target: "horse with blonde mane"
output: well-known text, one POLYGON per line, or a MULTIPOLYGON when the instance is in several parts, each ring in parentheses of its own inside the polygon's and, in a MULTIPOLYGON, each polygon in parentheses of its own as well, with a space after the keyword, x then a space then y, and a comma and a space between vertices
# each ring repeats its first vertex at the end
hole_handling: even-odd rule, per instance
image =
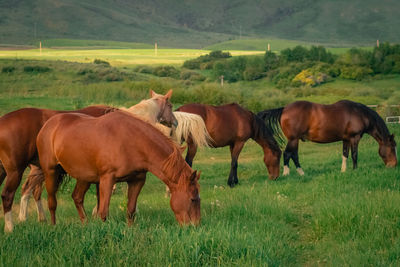
MULTIPOLYGON (((172 112, 172 107, 170 100, 172 94, 172 90, 170 90, 164 95, 158 94, 151 90, 150 93, 151 98, 149 99, 143 100, 137 104, 127 109, 123 108, 119 108, 130 114, 135 116, 158 127, 163 127, 157 122, 163 123, 170 127, 173 125, 177 126, 177 121, 172 112)), ((44 221, 45 217, 41 202, 42 186, 45 178, 43 173, 39 167, 31 164, 31 171, 22 188, 22 194, 20 207, 19 220, 21 221, 25 221, 27 217, 28 208, 28 202, 31 195, 33 194, 36 203, 39 221, 44 221)))
POLYGON ((198 179, 200 175, 193 171, 184 160, 178 148, 172 141, 149 124, 124 112, 118 111, 96 118, 79 114, 62 114, 52 117, 43 127, 37 136, 37 145, 40 162, 45 176, 46 187, 48 194, 48 204, 51 215, 52 224, 56 223, 55 213, 57 205, 56 194, 58 186, 65 172, 78 180, 73 195, 75 204, 82 221, 86 218, 83 203, 84 196, 91 183, 98 183, 100 195, 98 214, 102 220, 106 220, 113 185, 117 182, 127 181, 128 185, 128 224, 133 222, 136 206, 137 198, 145 182, 147 170, 151 172, 162 180, 171 189, 171 197, 170 204, 177 220, 181 224, 193 224, 197 225, 200 221, 200 203, 198 179))

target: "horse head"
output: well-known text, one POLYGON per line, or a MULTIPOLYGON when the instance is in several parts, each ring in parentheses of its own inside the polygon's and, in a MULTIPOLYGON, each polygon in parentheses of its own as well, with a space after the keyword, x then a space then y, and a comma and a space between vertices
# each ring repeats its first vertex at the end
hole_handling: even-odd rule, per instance
POLYGON ((388 138, 379 144, 379 154, 387 167, 393 167, 397 166, 397 150, 396 143, 394 138, 394 134, 388 136, 388 138))
POLYGON ((172 105, 170 101, 170 100, 172 93, 172 89, 171 89, 164 95, 159 94, 155 93, 152 89, 150 92, 151 99, 155 101, 157 104, 158 108, 157 121, 170 127, 173 125, 176 127, 178 124, 178 122, 172 111, 172 105))
POLYGON ((170 203, 172 209, 175 214, 177 221, 182 225, 191 224, 198 225, 200 221, 200 203, 199 186, 198 181, 200 177, 200 172, 195 171, 191 173, 190 177, 185 177, 185 179, 181 179, 179 183, 175 186, 170 188, 171 192, 171 196, 170 203))

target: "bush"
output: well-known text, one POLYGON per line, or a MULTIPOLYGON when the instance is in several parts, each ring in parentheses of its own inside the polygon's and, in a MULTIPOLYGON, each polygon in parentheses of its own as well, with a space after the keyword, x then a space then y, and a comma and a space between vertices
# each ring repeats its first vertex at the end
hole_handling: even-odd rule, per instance
POLYGON ((110 66, 110 63, 106 61, 99 59, 95 59, 93 63, 96 64, 104 65, 109 66, 110 66))
POLYGON ((2 73, 10 73, 14 72, 16 68, 13 66, 6 66, 2 68, 2 73))
POLYGON ((153 69, 153 75, 155 75, 161 77, 166 77, 179 78, 180 71, 175 68, 176 67, 166 65, 167 66, 159 66, 153 69))
POLYGON ((188 60, 183 63, 183 67, 189 69, 212 69, 214 65, 214 62, 218 60, 230 58, 231 56, 232 55, 228 52, 223 52, 219 50, 215 51, 213 51, 206 55, 203 55, 199 57, 194 59, 188 60))
POLYGON ((295 76, 292 81, 294 85, 304 85, 312 87, 318 85, 327 81, 329 76, 327 74, 320 72, 315 72, 314 73, 312 69, 305 69, 295 76))
POLYGON ((145 65, 140 65, 136 67, 135 66, 134 71, 137 72, 147 74, 152 74, 153 72, 153 68, 149 66, 145 65))
POLYGON ((351 66, 345 66, 341 68, 341 72, 340 77, 346 79, 357 80, 361 80, 365 78, 367 76, 373 73, 372 69, 368 68, 369 67, 351 66))
POLYGON ((207 78, 201 74, 194 71, 190 71, 186 70, 187 71, 182 71, 180 75, 180 79, 184 80, 197 81, 203 81, 207 78))
POLYGON ((24 68, 24 72, 31 73, 42 73, 49 72, 51 69, 49 67, 39 66, 35 65, 37 66, 25 66, 24 68))

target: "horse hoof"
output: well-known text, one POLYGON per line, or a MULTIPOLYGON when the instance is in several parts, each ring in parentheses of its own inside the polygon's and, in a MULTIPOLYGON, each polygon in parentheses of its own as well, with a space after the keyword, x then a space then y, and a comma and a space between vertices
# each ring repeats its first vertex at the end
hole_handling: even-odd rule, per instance
POLYGON ((288 166, 284 166, 283 174, 281 175, 285 176, 289 175, 290 171, 289 167, 288 166))
POLYGON ((228 183, 228 184, 231 188, 235 187, 235 183, 228 183))
POLYGON ((304 176, 305 173, 304 172, 302 169, 303 168, 297 168, 297 171, 300 176, 304 176))

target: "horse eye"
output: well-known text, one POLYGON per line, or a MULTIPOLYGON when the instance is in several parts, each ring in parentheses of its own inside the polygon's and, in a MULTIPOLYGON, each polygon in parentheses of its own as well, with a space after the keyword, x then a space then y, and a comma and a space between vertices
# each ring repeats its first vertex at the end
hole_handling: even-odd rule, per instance
POLYGON ((200 196, 199 195, 196 197, 191 199, 192 202, 195 202, 200 201, 200 196))

